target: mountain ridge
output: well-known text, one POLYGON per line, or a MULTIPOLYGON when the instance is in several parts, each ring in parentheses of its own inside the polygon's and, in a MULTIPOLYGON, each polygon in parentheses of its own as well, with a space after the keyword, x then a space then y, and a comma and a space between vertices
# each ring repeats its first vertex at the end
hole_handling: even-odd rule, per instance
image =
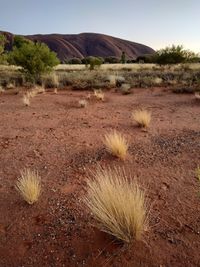
MULTIPOLYGON (((138 43, 107 35, 99 33, 89 33, 85 33, 75 34, 59 34, 55 33, 49 34, 20 35, 30 40, 42 42, 48 45, 51 50, 57 53, 58 58, 62 61, 72 58, 83 58, 89 56, 109 57, 112 56, 120 58, 122 53, 125 52, 127 59, 135 59, 139 56, 146 54, 153 54, 155 51, 151 47, 138 43)), ((15 35, 9 32, 1 31, 0 32, 1 33, 5 34, 8 40, 7 48, 9 51, 12 47, 13 39, 15 35)))

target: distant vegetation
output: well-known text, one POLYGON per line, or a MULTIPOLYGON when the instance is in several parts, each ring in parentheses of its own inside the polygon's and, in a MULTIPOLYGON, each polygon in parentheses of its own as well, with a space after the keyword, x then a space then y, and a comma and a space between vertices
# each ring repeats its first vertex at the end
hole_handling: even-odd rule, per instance
POLYGON ((155 54, 151 55, 142 56, 138 57, 137 61, 140 62, 149 63, 153 63, 161 65, 171 64, 190 63, 196 63, 200 62, 200 55, 193 52, 189 50, 186 50, 182 47, 184 46, 178 45, 179 46, 172 45, 171 47, 167 47, 163 49, 157 51, 155 54))
POLYGON ((131 93, 131 88, 136 87, 171 86, 176 87, 173 92, 194 92, 200 84, 200 60, 199 55, 185 49, 181 46, 173 46, 162 49, 153 54, 140 56, 136 59, 128 59, 125 53, 122 50, 121 59, 113 56, 103 58, 101 57, 90 56, 85 58, 73 58, 69 59, 63 64, 58 65, 59 61, 55 53, 50 50, 45 44, 28 40, 20 36, 15 36, 13 42, 12 50, 9 52, 5 50, 7 41, 4 35, 0 35, 0 62, 1 66, 0 75, 0 84, 1 90, 12 88, 25 85, 27 81, 41 85, 47 88, 60 88, 70 86, 74 89, 91 89, 96 90, 115 87, 120 88, 121 93, 125 95, 131 93), (16 65, 16 68, 9 65, 16 65))
POLYGON ((5 64, 6 62, 6 57, 5 50, 4 52, 5 46, 7 41, 5 36, 4 35, 0 35, 0 64, 5 64))
MULTIPOLYGON (((171 47, 167 47, 163 49, 157 51, 156 53, 148 55, 143 55, 139 56, 135 59, 127 59, 125 52, 122 52, 121 57, 121 58, 116 57, 112 56, 103 58, 97 57, 89 57, 81 59, 77 58, 73 58, 66 61, 66 64, 90 64, 91 60, 93 62, 99 62, 95 65, 100 65, 104 63, 115 64, 123 63, 121 64, 129 63, 127 64, 136 63, 150 63, 162 65, 172 64, 189 63, 196 63, 200 62, 200 55, 193 52, 189 50, 186 50, 180 45, 177 46, 173 45, 171 47)), ((93 67, 90 69, 94 69, 93 67)))

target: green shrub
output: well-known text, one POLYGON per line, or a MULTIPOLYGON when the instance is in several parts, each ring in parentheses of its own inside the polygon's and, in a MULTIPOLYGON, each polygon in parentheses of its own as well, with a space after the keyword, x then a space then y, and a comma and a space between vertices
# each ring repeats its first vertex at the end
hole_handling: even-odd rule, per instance
POLYGON ((167 47, 156 52, 156 63, 161 64, 175 64, 187 62, 196 62, 197 59, 198 61, 198 55, 188 50, 186 50, 182 47, 184 46, 177 45, 179 46, 172 45, 171 47, 167 47))
POLYGON ((81 59, 77 58, 72 58, 68 60, 67 63, 68 64, 82 64, 82 63, 81 59))
POLYGON ((25 44, 31 43, 31 41, 21 36, 16 35, 14 38, 13 43, 13 47, 19 48, 23 46, 25 44))
POLYGON ((5 47, 5 45, 7 41, 6 37, 2 34, 0 34, 0 64, 6 64, 7 62, 7 56, 4 51, 5 47))
POLYGON ((103 59, 100 57, 96 57, 90 56, 88 57, 87 57, 83 59, 82 58, 82 63, 86 65, 87 67, 89 64, 89 69, 92 70, 96 69, 94 68, 97 67, 101 66, 102 62, 103 64, 103 59))
POLYGON ((21 40, 19 41, 17 45, 13 47, 13 49, 9 54, 9 58, 8 56, 9 63, 22 67, 21 71, 32 81, 37 81, 41 76, 41 75, 46 73, 52 70, 53 67, 59 63, 59 61, 55 53, 50 50, 46 44, 36 42, 36 43, 29 41, 21 40))
POLYGON ((115 64, 116 63, 120 63, 120 58, 113 56, 109 56, 111 57, 106 57, 105 59, 105 63, 115 64))
POLYGON ((6 37, 2 34, 0 34, 0 55, 3 54, 6 42, 6 37))

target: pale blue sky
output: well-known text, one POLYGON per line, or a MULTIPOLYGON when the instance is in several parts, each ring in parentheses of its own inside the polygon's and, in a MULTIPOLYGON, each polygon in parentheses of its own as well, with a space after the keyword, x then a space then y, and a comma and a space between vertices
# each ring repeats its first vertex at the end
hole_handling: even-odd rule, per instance
POLYGON ((148 45, 155 49, 158 49, 167 45, 176 44, 182 44, 185 48, 200 52, 200 0, 122 0, 124 1, 114 0, 57 0, 0 0, 0 30, 8 31, 17 34, 55 33, 63 33, 68 34, 86 32, 102 33, 148 45))

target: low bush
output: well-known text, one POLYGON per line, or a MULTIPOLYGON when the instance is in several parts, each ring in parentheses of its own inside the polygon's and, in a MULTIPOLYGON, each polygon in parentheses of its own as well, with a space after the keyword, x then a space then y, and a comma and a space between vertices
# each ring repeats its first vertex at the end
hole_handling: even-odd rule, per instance
POLYGON ((180 94, 193 94, 195 92, 195 88, 187 87, 180 87, 176 88, 173 88, 173 93, 180 94))
POLYGON ((81 59, 77 58, 72 58, 68 60, 67 63, 70 64, 74 64, 74 65, 78 64, 82 64, 82 63, 81 59))
POLYGON ((130 91, 131 87, 130 84, 122 84, 120 90, 123 95, 127 95, 131 93, 131 89, 130 91))
POLYGON ((54 72, 53 72, 46 74, 42 76, 42 83, 45 88, 58 88, 59 86, 59 79, 58 75, 54 72))

